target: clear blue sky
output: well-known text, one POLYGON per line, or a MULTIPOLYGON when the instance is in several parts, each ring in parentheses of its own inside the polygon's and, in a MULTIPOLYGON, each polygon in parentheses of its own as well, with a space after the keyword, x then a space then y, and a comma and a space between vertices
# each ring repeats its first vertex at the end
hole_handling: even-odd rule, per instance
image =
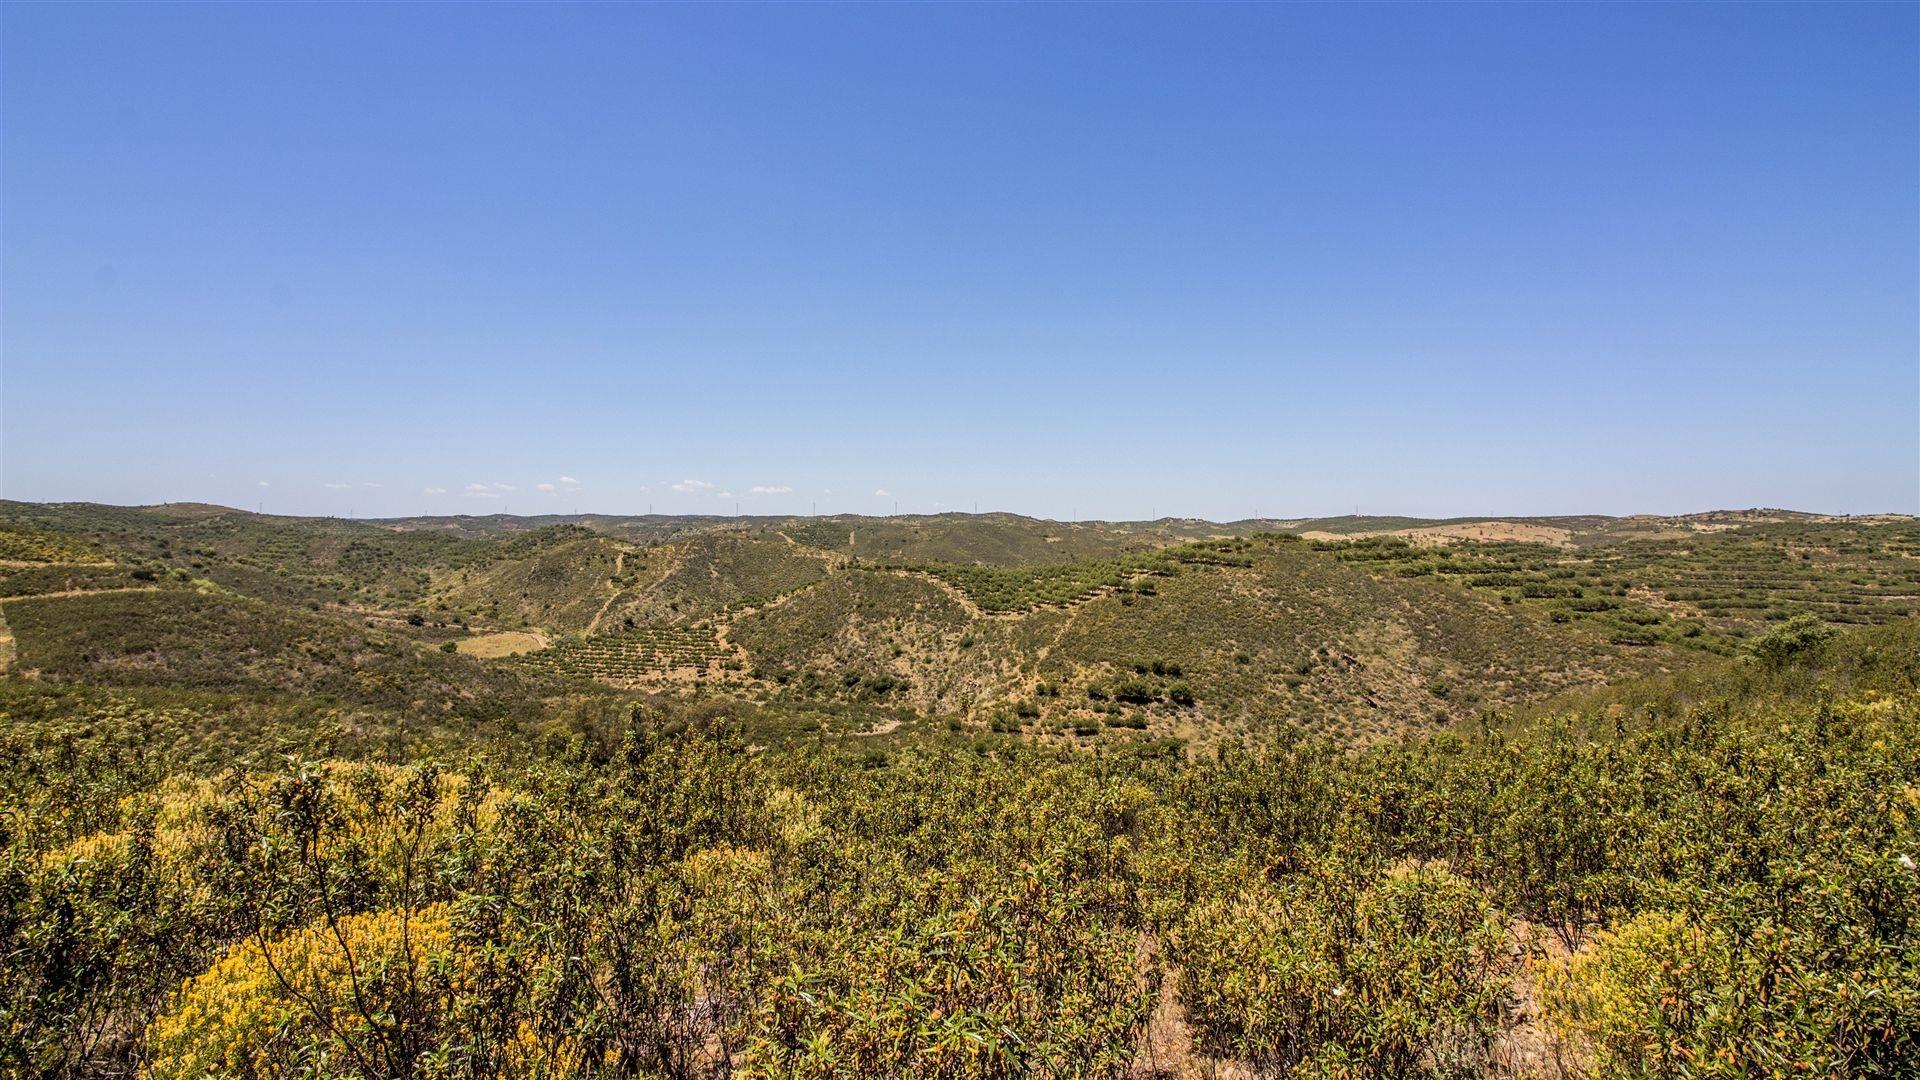
POLYGON ((1010 510, 1052 516, 1562 513, 1782 505, 1823 511, 1920 511, 1920 12, 1914 4, 1517 6, 926 6, 12 5, 0 10, 1 495, 18 499, 207 500, 284 512, 732 512, 1010 510))

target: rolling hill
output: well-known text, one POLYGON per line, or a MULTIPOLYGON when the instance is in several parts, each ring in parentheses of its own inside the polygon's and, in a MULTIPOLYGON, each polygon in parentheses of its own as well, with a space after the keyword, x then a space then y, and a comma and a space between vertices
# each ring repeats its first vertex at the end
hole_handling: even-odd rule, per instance
POLYGON ((1342 519, 1058 523, 1005 514, 880 518, 475 517, 357 521, 263 516, 214 506, 121 507, 0 503, 0 607, 12 628, 16 669, 50 680, 324 696, 391 712, 538 715, 553 694, 715 695, 794 709, 819 706, 907 709, 969 727, 1072 742, 1199 737, 1292 724, 1351 741, 1459 721, 1550 694, 1693 665, 1794 614, 1872 624, 1920 611, 1920 524, 1901 518, 1851 520, 1776 511, 1721 512, 1676 518, 1342 519))

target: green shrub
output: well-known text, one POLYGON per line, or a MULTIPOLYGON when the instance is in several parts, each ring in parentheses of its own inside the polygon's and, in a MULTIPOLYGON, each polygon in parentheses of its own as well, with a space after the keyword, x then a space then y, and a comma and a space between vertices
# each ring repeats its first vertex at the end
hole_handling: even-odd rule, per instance
POLYGON ((1212 1052, 1278 1072, 1356 1072, 1361 1075, 1457 1075, 1483 1067, 1507 1000, 1508 958, 1504 925, 1476 887, 1437 864, 1404 866, 1370 878, 1333 865, 1271 885, 1252 885, 1227 898, 1200 905, 1181 927, 1177 954, 1185 965, 1189 1014, 1199 1040, 1212 1052))
POLYGON ((1831 638, 1835 631, 1815 615, 1803 614, 1787 619, 1747 645, 1747 653, 1761 662, 1776 668, 1783 665, 1793 657, 1813 648, 1831 638))

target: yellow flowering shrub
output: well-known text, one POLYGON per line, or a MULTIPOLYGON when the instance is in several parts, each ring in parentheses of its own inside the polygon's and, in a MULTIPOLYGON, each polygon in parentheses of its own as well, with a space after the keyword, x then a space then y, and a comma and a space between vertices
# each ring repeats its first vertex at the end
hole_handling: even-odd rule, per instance
POLYGON ((437 1036, 460 993, 465 959, 444 906, 435 905, 410 914, 387 910, 341 918, 335 927, 318 924, 271 941, 249 940, 231 949, 207 971, 187 981, 147 1030, 152 1078, 301 1073, 331 1075, 387 1071, 403 1062, 416 1071, 439 1042, 437 1036))
POLYGON ((48 851, 40 856, 40 870, 46 874, 78 871, 86 864, 118 865, 127 859, 132 838, 128 833, 91 833, 62 847, 48 851))
POLYGON ((1600 1074, 1636 1073, 1653 1069, 1670 1053, 1675 1031, 1692 1028, 1705 991, 1727 980, 1728 945, 1720 936, 1681 915, 1653 911, 1601 934, 1578 953, 1541 962, 1539 969, 1543 1011, 1551 1029, 1590 1049, 1600 1074))

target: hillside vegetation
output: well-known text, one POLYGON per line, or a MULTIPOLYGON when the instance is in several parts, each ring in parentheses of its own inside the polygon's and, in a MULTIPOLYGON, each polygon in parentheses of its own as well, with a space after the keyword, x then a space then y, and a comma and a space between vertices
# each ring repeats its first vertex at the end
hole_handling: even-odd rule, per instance
POLYGON ((159 589, 134 592, 17 600, 6 603, 5 612, 16 638, 16 672, 46 682, 213 691, 237 694, 288 695, 376 709, 421 720, 498 718, 526 701, 528 690, 512 672, 428 647, 399 636, 253 600, 190 589, 159 589))
POLYGON ((268 769, 191 771, 151 745, 152 713, 93 703, 19 716, 4 732, 4 848, 5 1060, 14 1072, 108 1072, 138 1063, 158 1077, 242 1071, 373 1074, 1114 1075, 1138 1074, 1439 1075, 1566 1069, 1608 1075, 1906 1075, 1920 1037, 1920 637, 1904 622, 1837 638, 1798 624, 1740 661, 1609 690, 1526 723, 1382 741, 1356 754, 1297 731, 1185 756, 1159 746, 1110 755, 1049 748, 1014 737, 896 743, 879 752, 832 742, 755 755, 727 717, 642 710, 624 724, 398 764, 300 759, 268 769))
MULTIPOLYGON (((70 593, 99 592, 82 611, 128 622, 156 602, 136 589, 196 588, 266 605, 249 611, 323 617, 344 630, 480 656, 525 710, 543 693, 509 685, 535 671, 569 679, 567 692, 715 693, 790 706, 828 702, 902 705, 961 724, 1065 740, 1203 739, 1287 721, 1353 742, 1461 720, 1547 693, 1701 663, 1800 613, 1860 625, 1910 616, 1920 605, 1920 526, 1909 519, 1840 520, 1768 510, 1671 518, 1422 519, 1358 518, 1220 525, 1182 521, 1058 524, 1002 514, 899 518, 463 518, 368 522, 264 517, 206 505, 141 508, 4 503, 0 522, 22 549, 86 556, 0 565, 0 611, 19 605, 18 650, 66 657, 47 672, 72 681, 100 663, 100 682, 125 683, 127 659, 66 654, 57 607, 70 593), (1555 544, 1500 538, 1550 529, 1555 544)), ((219 633, 197 642, 175 634, 170 665, 225 662, 219 633)), ((298 655, 247 666, 281 689, 306 693, 298 655)), ((262 634, 263 648, 292 640, 278 632, 262 634)))
POLYGON ((1843 521, 1772 511, 1666 519, 1323 523, 1085 523, 1076 541, 1056 522, 908 518, 839 545, 800 519, 419 519, 401 523, 269 518, 218 508, 6 504, 0 522, 17 557, 0 564, 0 1074, 28 1076, 1320 1076, 1907 1076, 1920 1052, 1920 625, 1911 607, 1920 537, 1910 519, 1843 521))

